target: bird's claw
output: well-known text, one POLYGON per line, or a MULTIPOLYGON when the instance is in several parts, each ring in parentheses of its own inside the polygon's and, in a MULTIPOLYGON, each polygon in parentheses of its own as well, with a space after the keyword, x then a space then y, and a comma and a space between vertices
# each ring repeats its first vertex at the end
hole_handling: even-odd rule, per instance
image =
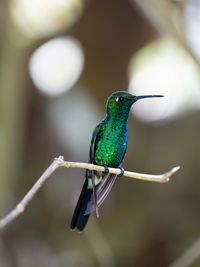
MULTIPOLYGON (((102 173, 107 174, 109 173, 109 169, 108 166, 104 165, 103 164, 104 170, 105 171, 102 173)), ((121 173, 117 176, 122 177, 124 174, 124 168, 120 167, 118 167, 121 171, 121 173)))
POLYGON ((109 169, 108 166, 104 165, 103 164, 104 168, 104 172, 102 173, 107 174, 109 173, 109 169))
POLYGON ((124 174, 124 168, 120 167, 117 167, 121 170, 121 174, 117 175, 120 177, 122 177, 124 174))

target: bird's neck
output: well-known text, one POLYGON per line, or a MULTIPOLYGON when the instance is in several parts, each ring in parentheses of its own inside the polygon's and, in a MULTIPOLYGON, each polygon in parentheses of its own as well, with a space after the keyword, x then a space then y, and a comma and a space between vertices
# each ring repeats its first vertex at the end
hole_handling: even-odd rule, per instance
POLYGON ((127 127, 128 120, 129 114, 129 112, 125 113, 126 114, 122 113, 112 114, 107 114, 106 116, 106 120, 109 124, 116 125, 121 125, 123 127, 127 127))

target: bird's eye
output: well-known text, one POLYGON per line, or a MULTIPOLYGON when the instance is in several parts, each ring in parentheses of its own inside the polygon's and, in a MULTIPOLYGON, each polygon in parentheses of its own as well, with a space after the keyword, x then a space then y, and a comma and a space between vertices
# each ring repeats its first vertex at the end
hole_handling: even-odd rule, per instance
POLYGON ((118 97, 116 98, 116 102, 119 102, 117 103, 121 102, 125 102, 127 99, 123 97, 118 97))

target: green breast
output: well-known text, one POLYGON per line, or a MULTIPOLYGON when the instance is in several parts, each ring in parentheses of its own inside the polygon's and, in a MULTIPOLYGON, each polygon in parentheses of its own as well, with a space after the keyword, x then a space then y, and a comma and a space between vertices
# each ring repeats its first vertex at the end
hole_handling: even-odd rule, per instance
POLYGON ((99 165, 105 165, 111 167, 118 167, 120 164, 124 156, 126 150, 127 142, 127 122, 120 122, 116 123, 116 121, 106 121, 108 122, 103 122, 95 143, 95 148, 94 159, 96 164, 99 165))

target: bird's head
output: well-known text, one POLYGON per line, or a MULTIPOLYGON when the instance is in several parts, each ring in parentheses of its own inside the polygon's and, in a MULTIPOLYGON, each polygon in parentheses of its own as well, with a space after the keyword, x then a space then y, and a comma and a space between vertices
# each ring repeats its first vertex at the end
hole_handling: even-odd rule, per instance
POLYGON ((136 96, 131 94, 127 92, 122 91, 119 91, 115 92, 108 98, 106 107, 106 111, 108 115, 123 114, 128 114, 132 105, 132 104, 141 99, 147 98, 158 97, 164 97, 161 95, 148 95, 136 96))

